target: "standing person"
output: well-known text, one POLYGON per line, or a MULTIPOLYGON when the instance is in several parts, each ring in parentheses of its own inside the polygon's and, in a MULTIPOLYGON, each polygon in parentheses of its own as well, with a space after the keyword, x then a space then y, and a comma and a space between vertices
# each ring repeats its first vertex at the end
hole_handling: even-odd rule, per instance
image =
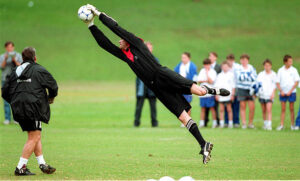
POLYGON ((222 70, 223 71, 219 74, 217 76, 215 84, 216 87, 224 87, 232 93, 230 95, 225 97, 217 96, 216 95, 216 100, 217 102, 218 100, 220 109, 219 108, 220 114, 220 127, 223 128, 224 126, 224 117, 225 107, 228 113, 229 121, 228 127, 231 128, 233 128, 233 116, 231 104, 234 99, 235 91, 235 84, 234 75, 230 70, 229 63, 226 61, 224 61, 221 66, 222 70))
POLYGON ((127 63, 136 75, 143 81, 145 85, 153 91, 158 99, 186 126, 189 131, 195 138, 199 144, 201 149, 200 154, 203 154, 203 163, 206 164, 210 159, 213 145, 209 142, 205 141, 200 132, 196 123, 192 119, 188 113, 191 109, 191 105, 186 100, 183 96, 183 94, 195 94, 200 96, 208 94, 220 94, 226 96, 229 94, 229 90, 210 88, 205 86, 201 87, 192 81, 185 78, 173 71, 160 65, 145 45, 142 39, 139 38, 124 29, 113 19, 105 14, 100 12, 92 5, 86 5, 96 16, 99 16, 99 20, 117 35, 121 38, 119 47, 113 44, 94 24, 93 19, 86 23, 88 26, 90 31, 100 47, 127 63))
MULTIPOLYGON (((235 90, 234 99, 232 103, 233 121, 234 128, 235 126, 237 129, 240 125, 240 120, 239 116, 240 112, 240 102, 238 101, 236 92, 235 90)), ((237 71, 240 66, 240 64, 236 63, 235 60, 235 56, 233 54, 229 54, 226 58, 227 63, 228 62, 230 69, 230 73, 231 71, 234 75, 235 85, 236 83, 236 79, 235 75, 236 69, 237 71)), ((225 109, 225 125, 228 125, 228 120, 227 109, 225 109)), ((235 86, 236 88, 236 85, 235 86)))
MULTIPOLYGON (((209 58, 211 61, 211 68, 215 70, 218 75, 222 70, 221 71, 221 67, 217 62, 218 56, 216 52, 210 52, 209 54, 209 58)), ((216 112, 216 116, 217 124, 219 124, 219 117, 218 106, 218 102, 215 102, 215 104, 214 108, 216 112)), ((209 113, 210 109, 205 109, 205 125, 206 127, 209 121, 209 113)))
MULTIPOLYGON (((6 52, 1 55, 0 56, 0 62, 2 73, 2 82, 1 86, 3 87, 4 83, 5 84, 7 76, 11 73, 13 68, 20 65, 22 62, 22 58, 20 54, 14 50, 14 43, 11 41, 7 41, 4 45, 6 52)), ((4 99, 4 107, 5 119, 3 123, 7 125, 8 124, 10 124, 11 120, 11 111, 10 106, 4 99)))
MULTIPOLYGON (((299 107, 298 114, 296 119, 295 128, 294 130, 299 130, 300 124, 300 105, 299 107)), ((300 89, 300 85, 298 82, 298 86, 300 89)))
MULTIPOLYGON (((182 76, 187 79, 193 81, 197 79, 197 67, 191 60, 191 54, 188 52, 184 52, 181 56, 181 61, 174 69, 174 71, 182 76)), ((192 99, 192 95, 190 94, 185 94, 183 95, 187 102, 191 103, 192 99)), ((191 115, 191 111, 189 111, 188 114, 191 115)))
POLYGON ((18 122, 23 131, 27 131, 28 139, 24 146, 23 151, 18 164, 15 170, 15 176, 36 175, 31 173, 27 167, 27 163, 29 158, 32 154, 34 152, 40 168, 43 173, 52 174, 56 169, 47 164, 44 159, 42 152, 41 135, 41 122, 48 123, 50 118, 50 109, 49 104, 53 104, 54 99, 57 95, 58 87, 52 75, 42 66, 36 63, 35 49, 31 47, 23 49, 22 56, 24 62, 14 70, 8 77, 2 89, 2 96, 12 107, 14 119, 18 122))
POLYGON ((293 62, 292 56, 288 55, 285 55, 283 59, 284 65, 278 70, 277 77, 277 87, 280 92, 281 112, 281 122, 279 126, 278 125, 277 130, 283 130, 284 126, 286 103, 288 100, 289 104, 290 111, 291 125, 291 130, 295 130, 294 119, 294 103, 296 100, 296 89, 298 85, 300 80, 298 70, 292 66, 293 62))
POLYGON ((258 93, 259 101, 261 105, 264 122, 264 127, 262 127, 266 130, 272 130, 272 104, 274 99, 276 88, 276 78, 277 80, 276 74, 272 69, 272 62, 268 59, 267 59, 263 62, 264 70, 258 74, 257 81, 261 86, 258 93))
POLYGON ((254 128, 253 122, 255 110, 255 107, 254 96, 250 94, 251 85, 256 82, 257 74, 255 68, 251 65, 249 63, 249 59, 250 59, 249 55, 243 53, 240 57, 241 66, 239 68, 236 72, 236 79, 237 95, 238 99, 240 102, 240 110, 242 122, 242 128, 245 129, 247 128, 246 121, 246 107, 248 102, 249 110, 249 119, 248 128, 254 128))
MULTIPOLYGON (((158 125, 157 117, 156 102, 156 98, 154 93, 146 86, 144 84, 141 79, 140 80, 137 76, 136 81, 136 100, 137 98, 135 113, 135 118, 134 125, 135 127, 139 127, 140 125, 140 119, 143 106, 145 98, 146 98, 149 100, 151 115, 151 121, 152 127, 157 127, 158 125)), ((146 45, 150 52, 152 53, 153 49, 153 47, 152 43, 148 41, 149 42, 145 42, 146 45)), ((157 58, 155 56, 155 59, 159 62, 157 58)))
MULTIPOLYGON (((203 127, 205 126, 205 122, 204 121, 205 117, 208 117, 206 110, 208 109, 211 110, 213 119, 212 129, 217 127, 216 113, 215 106, 216 101, 215 100, 215 96, 211 95, 200 96, 200 103, 201 111, 199 127, 203 127)), ((212 87, 216 79, 217 75, 216 71, 215 70, 211 68, 211 63, 210 59, 205 59, 203 62, 203 66, 204 66, 200 71, 198 77, 198 81, 202 87, 203 86, 212 87)))

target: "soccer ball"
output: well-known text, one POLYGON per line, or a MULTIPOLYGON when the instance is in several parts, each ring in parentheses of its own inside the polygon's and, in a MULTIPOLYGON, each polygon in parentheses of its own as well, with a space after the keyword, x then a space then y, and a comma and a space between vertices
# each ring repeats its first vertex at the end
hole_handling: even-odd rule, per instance
POLYGON ((82 6, 81 6, 78 11, 78 15, 79 19, 80 19, 85 22, 87 22, 91 20, 93 20, 91 19, 95 16, 94 15, 91 10, 88 10, 86 5, 82 6))

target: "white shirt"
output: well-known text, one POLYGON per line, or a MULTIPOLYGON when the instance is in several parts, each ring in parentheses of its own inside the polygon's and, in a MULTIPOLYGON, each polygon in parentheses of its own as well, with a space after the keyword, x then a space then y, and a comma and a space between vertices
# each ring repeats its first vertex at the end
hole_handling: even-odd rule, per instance
POLYGON ((215 62, 211 64, 211 68, 213 68, 214 69, 216 64, 216 60, 215 62))
POLYGON ((273 92, 276 87, 277 76, 275 72, 273 71, 272 71, 268 74, 267 75, 266 71, 263 71, 259 73, 257 78, 257 82, 261 83, 261 88, 259 90, 258 94, 259 98, 266 99, 270 99, 271 96, 273 92))
POLYGON ((252 65, 248 64, 246 70, 242 65, 238 67, 238 68, 235 72, 236 83, 236 87, 242 89, 246 89, 250 90, 251 86, 256 80, 257 76, 255 68, 252 65))
MULTIPOLYGON (((298 73, 297 69, 292 66, 290 68, 286 69, 285 65, 278 70, 277 77, 277 83, 281 84, 280 85, 280 87, 284 93, 288 93, 291 90, 295 83, 300 81, 299 73, 298 73)), ((294 88, 293 93, 296 93, 296 89, 295 90, 294 88)))
POLYGON ((222 71, 219 75, 218 73, 215 83, 215 87, 224 88, 230 91, 230 95, 228 96, 219 96, 219 102, 223 102, 230 101, 231 99, 232 91, 235 87, 234 73, 233 75, 233 73, 229 71, 225 73, 225 72, 222 71))
POLYGON ((179 70, 179 74, 184 77, 186 78, 187 74, 189 73, 190 65, 190 60, 187 64, 181 63, 179 70))
MULTIPOLYGON (((201 85, 205 85, 209 87, 213 87, 213 85, 216 79, 217 75, 216 71, 214 69, 210 68, 208 72, 209 79, 210 78, 213 82, 213 84, 210 84, 206 82, 199 84, 201 85)), ((207 81, 208 79, 207 80, 206 70, 203 68, 202 68, 199 73, 198 76, 198 81, 207 81)), ((206 96, 200 96, 203 97, 209 97, 213 95, 208 94, 204 95, 206 96)))

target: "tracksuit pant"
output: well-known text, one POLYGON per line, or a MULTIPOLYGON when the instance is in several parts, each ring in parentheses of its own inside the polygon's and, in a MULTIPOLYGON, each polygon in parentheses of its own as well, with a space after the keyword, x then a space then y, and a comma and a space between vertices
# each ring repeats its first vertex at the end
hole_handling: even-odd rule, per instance
MULTIPOLYGON (((11 118, 11 111, 10 104, 3 99, 4 103, 4 111, 5 115, 4 113, 5 117, 5 120, 9 120, 10 122, 11 118)), ((2 88, 4 84, 4 81, 2 81, 2 88)))
MULTIPOLYGON (((140 119, 142 111, 142 110, 144 103, 144 99, 145 101, 146 97, 137 97, 136 107, 135 114, 135 119, 134 124, 135 126, 139 126, 140 124, 140 119)), ((157 118, 156 103, 156 97, 150 97, 152 98, 147 98, 149 100, 151 115, 152 126, 158 126, 158 122, 156 118, 157 118)))
MULTIPOLYGON (((238 101, 236 95, 235 98, 232 104, 233 118, 233 124, 240 124, 239 115, 240 106, 240 102, 238 101)), ((225 107, 225 124, 228 124, 228 113, 225 107)))

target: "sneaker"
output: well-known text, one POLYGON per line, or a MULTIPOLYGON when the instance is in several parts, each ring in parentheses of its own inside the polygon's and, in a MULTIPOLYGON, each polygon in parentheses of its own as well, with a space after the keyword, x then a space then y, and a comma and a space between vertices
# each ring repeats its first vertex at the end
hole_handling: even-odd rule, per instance
POLYGON ((234 124, 234 128, 239 128, 240 126, 240 124, 234 124))
POLYGON ((43 173, 50 174, 54 173, 56 170, 57 169, 50 166, 51 165, 44 164, 40 164, 39 168, 40 168, 43 173))
POLYGON ((283 127, 285 126, 282 125, 278 126, 276 130, 279 131, 283 130, 285 128, 283 127))
POLYGON ((251 124, 247 126, 249 127, 247 128, 254 129, 255 129, 255 126, 252 124, 251 124))
POLYGON ((205 124, 203 120, 200 120, 199 123, 199 127, 201 128, 205 126, 205 124))
POLYGON ((297 127, 292 125, 291 128, 292 131, 296 129, 294 128, 297 127))
POLYGON ((269 126, 265 128, 267 129, 265 130, 271 131, 273 129, 271 128, 273 127, 269 126))
POLYGON ((228 128, 232 129, 233 128, 233 124, 228 124, 228 128))
POLYGON ((209 142, 206 142, 204 147, 201 149, 200 154, 204 155, 203 156, 203 164, 207 164, 210 160, 211 158, 211 152, 213 148, 213 144, 209 142))
POLYGON ((10 121, 8 120, 6 120, 2 123, 5 125, 11 124, 10 123, 10 121))
POLYGON ((230 95, 230 91, 226 90, 228 89, 218 88, 211 88, 205 85, 203 85, 202 88, 206 89, 207 93, 210 94, 215 95, 226 96, 230 95))
POLYGON ((247 127, 247 125, 242 125, 242 129, 246 129, 247 127))
POLYGON ((294 130, 299 130, 299 126, 295 126, 294 130))
POLYGON ((17 121, 13 121, 14 124, 18 125, 19 123, 17 121))
POLYGON ((15 176, 24 176, 35 175, 35 174, 30 172, 30 170, 26 167, 25 163, 21 169, 18 169, 16 166, 15 173, 14 171, 15 176))

